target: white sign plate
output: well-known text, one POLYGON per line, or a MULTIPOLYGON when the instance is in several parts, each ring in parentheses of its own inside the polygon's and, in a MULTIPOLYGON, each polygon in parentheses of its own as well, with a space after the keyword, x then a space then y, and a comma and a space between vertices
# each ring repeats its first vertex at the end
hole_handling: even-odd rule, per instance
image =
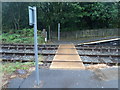
POLYGON ((33 7, 30 6, 28 7, 29 11, 29 25, 32 26, 34 25, 34 16, 33 7))

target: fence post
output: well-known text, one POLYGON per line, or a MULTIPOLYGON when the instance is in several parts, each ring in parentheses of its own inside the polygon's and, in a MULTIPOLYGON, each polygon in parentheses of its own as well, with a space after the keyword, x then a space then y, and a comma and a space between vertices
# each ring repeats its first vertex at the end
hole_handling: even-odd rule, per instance
POLYGON ((51 35, 50 28, 50 24, 49 27, 49 41, 50 39, 50 33, 51 35))
POLYGON ((60 40, 60 23, 58 23, 58 40, 60 40))

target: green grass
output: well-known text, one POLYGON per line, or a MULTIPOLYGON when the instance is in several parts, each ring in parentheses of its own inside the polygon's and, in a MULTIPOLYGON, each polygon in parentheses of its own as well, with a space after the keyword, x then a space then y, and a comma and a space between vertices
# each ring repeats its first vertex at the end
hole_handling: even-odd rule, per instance
MULTIPOLYGON (((2 63, 4 64, 0 65, 0 71, 2 71, 4 73, 10 74, 17 70, 18 69, 27 70, 31 67, 35 66, 35 62, 29 62, 21 63, 23 62, 18 62, 12 63, 14 62, 10 63, 12 62, 5 62, 7 63, 2 63)), ((44 60, 44 57, 41 55, 38 56, 39 63, 37 64, 42 64, 44 63, 40 62, 44 60)))
POLYGON ((26 70, 33 66, 34 66, 34 62, 29 62, 23 63, 19 62, 13 63, 6 62, 8 63, 4 63, 2 66, 1 68, 0 66, 0 71, 1 69, 3 73, 7 73, 10 74, 14 72, 15 70, 19 69, 26 70))

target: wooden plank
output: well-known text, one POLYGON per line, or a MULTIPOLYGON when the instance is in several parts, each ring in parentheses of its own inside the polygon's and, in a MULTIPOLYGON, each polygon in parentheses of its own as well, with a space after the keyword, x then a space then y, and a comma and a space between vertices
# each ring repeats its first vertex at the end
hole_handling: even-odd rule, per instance
POLYGON ((55 55, 53 60, 55 61, 59 61, 61 60, 64 61, 62 60, 67 61, 82 61, 79 55, 55 55))
POLYGON ((112 41, 119 40, 120 38, 116 38, 112 39, 108 39, 104 40, 95 41, 84 43, 79 43, 82 44, 92 44, 105 42, 112 41))
POLYGON ((85 69, 84 65, 82 64, 84 63, 78 62, 53 62, 51 66, 50 65, 50 69, 85 69))
POLYGON ((71 49, 76 47, 72 44, 68 44, 70 45, 59 45, 58 49, 55 56, 54 57, 53 62, 51 64, 50 69, 85 69, 85 68, 81 59, 79 55, 78 54, 77 50, 75 49, 71 49), (58 54, 68 54, 66 55, 56 55, 58 54), (70 54, 77 54, 75 55, 68 55, 70 54), (62 49, 64 48, 69 48, 67 49, 62 49), (59 62, 60 61, 62 62, 59 62), (76 61, 78 62, 75 62, 76 61))

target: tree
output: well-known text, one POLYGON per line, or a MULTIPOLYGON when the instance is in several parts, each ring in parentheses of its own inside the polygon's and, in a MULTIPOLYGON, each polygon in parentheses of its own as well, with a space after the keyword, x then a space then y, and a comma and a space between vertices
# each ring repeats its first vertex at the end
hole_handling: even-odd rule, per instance
POLYGON ((61 23, 62 27, 62 31, 69 30, 75 30, 88 29, 107 28, 116 28, 118 27, 119 19, 118 14, 119 16, 118 8, 120 7, 119 3, 115 2, 94 2, 90 3, 86 2, 47 2, 29 3, 15 2, 12 2, 8 3, 3 3, 2 17, 3 19, 3 29, 6 31, 12 29, 16 30, 20 29, 29 28, 28 21, 28 6, 36 6, 37 8, 38 29, 43 30, 41 29, 46 28, 46 30, 48 30, 48 26, 52 31, 56 31, 58 23, 61 23))

